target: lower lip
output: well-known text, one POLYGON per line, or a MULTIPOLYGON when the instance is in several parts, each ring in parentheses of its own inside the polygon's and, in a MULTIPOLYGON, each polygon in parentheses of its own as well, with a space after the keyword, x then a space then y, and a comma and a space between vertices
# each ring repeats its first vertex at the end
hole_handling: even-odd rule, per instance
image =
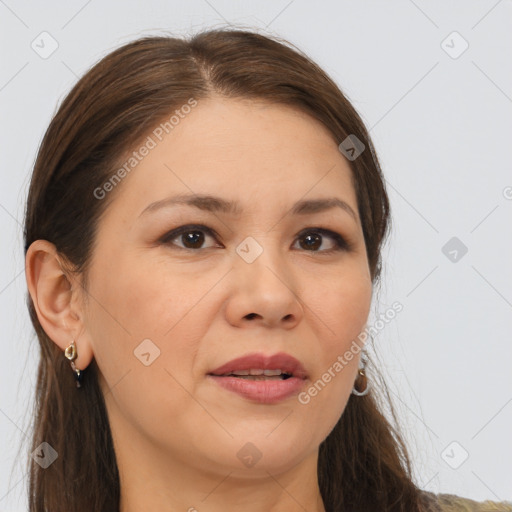
POLYGON ((299 393, 305 384, 305 380, 297 377, 292 377, 282 380, 250 380, 229 376, 223 376, 207 375, 224 388, 238 394, 247 399, 252 400, 258 403, 270 404, 277 403, 299 393))

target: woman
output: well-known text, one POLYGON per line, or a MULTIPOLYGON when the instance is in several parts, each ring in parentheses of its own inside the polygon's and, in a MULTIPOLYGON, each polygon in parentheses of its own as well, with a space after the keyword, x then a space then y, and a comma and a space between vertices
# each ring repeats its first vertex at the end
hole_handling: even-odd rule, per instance
POLYGON ((413 483, 407 449, 397 428, 382 415, 390 395, 364 350, 371 327, 366 326, 374 288, 381 272, 380 252, 389 228, 389 204, 378 160, 363 122, 339 89, 317 65, 284 42, 245 31, 216 29, 185 40, 152 36, 125 45, 99 61, 72 89, 50 124, 36 159, 24 223, 29 312, 41 345, 29 494, 31 511, 229 511, 389 511, 468 510, 512 510, 510 503, 478 504, 470 500, 424 492, 413 483))

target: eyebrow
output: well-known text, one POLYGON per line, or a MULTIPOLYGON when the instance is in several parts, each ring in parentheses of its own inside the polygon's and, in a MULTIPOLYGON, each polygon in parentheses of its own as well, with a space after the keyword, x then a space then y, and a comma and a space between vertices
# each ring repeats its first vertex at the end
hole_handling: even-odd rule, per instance
MULTIPOLYGON (((163 199, 152 203, 145 208, 138 216, 164 208, 168 208, 177 205, 185 205, 197 208, 201 210, 214 213, 218 212, 226 214, 239 215, 242 211, 238 202, 228 200, 218 197, 210 195, 186 194, 163 199)), ((340 208, 347 213, 357 222, 357 216, 355 212, 347 202, 335 197, 324 198, 305 200, 300 200, 294 204, 291 211, 292 215, 308 215, 326 211, 336 208, 340 208)))

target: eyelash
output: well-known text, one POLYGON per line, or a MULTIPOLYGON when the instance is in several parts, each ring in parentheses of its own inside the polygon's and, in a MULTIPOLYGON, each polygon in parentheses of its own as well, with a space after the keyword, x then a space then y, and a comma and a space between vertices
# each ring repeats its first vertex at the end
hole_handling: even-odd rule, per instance
MULTIPOLYGON (((341 251, 351 252, 353 248, 352 244, 347 241, 343 236, 336 232, 322 228, 306 228, 299 233, 297 240, 309 234, 316 234, 329 237, 335 242, 335 246, 333 249, 323 250, 311 250, 313 251, 303 250, 306 252, 325 254, 330 254, 341 251)), ((186 225, 175 229, 165 234, 160 240, 161 243, 169 245, 178 250, 193 251, 199 251, 204 249, 202 248, 195 249, 191 248, 180 247, 172 243, 172 241, 181 235, 187 233, 194 231, 201 231, 217 239, 218 239, 217 233, 212 229, 203 225, 186 225)))

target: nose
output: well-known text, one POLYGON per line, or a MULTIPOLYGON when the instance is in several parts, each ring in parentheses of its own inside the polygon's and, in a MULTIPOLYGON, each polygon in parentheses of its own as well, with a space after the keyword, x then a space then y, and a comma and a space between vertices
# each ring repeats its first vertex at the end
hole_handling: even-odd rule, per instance
POLYGON ((304 314, 303 303, 298 294, 298 283, 291 270, 284 260, 283 256, 267 248, 258 258, 250 263, 236 255, 232 271, 230 272, 232 284, 230 297, 226 309, 226 314, 230 323, 238 327, 245 327, 251 325, 260 325, 266 327, 278 327, 290 329, 296 326, 301 320, 304 314))

